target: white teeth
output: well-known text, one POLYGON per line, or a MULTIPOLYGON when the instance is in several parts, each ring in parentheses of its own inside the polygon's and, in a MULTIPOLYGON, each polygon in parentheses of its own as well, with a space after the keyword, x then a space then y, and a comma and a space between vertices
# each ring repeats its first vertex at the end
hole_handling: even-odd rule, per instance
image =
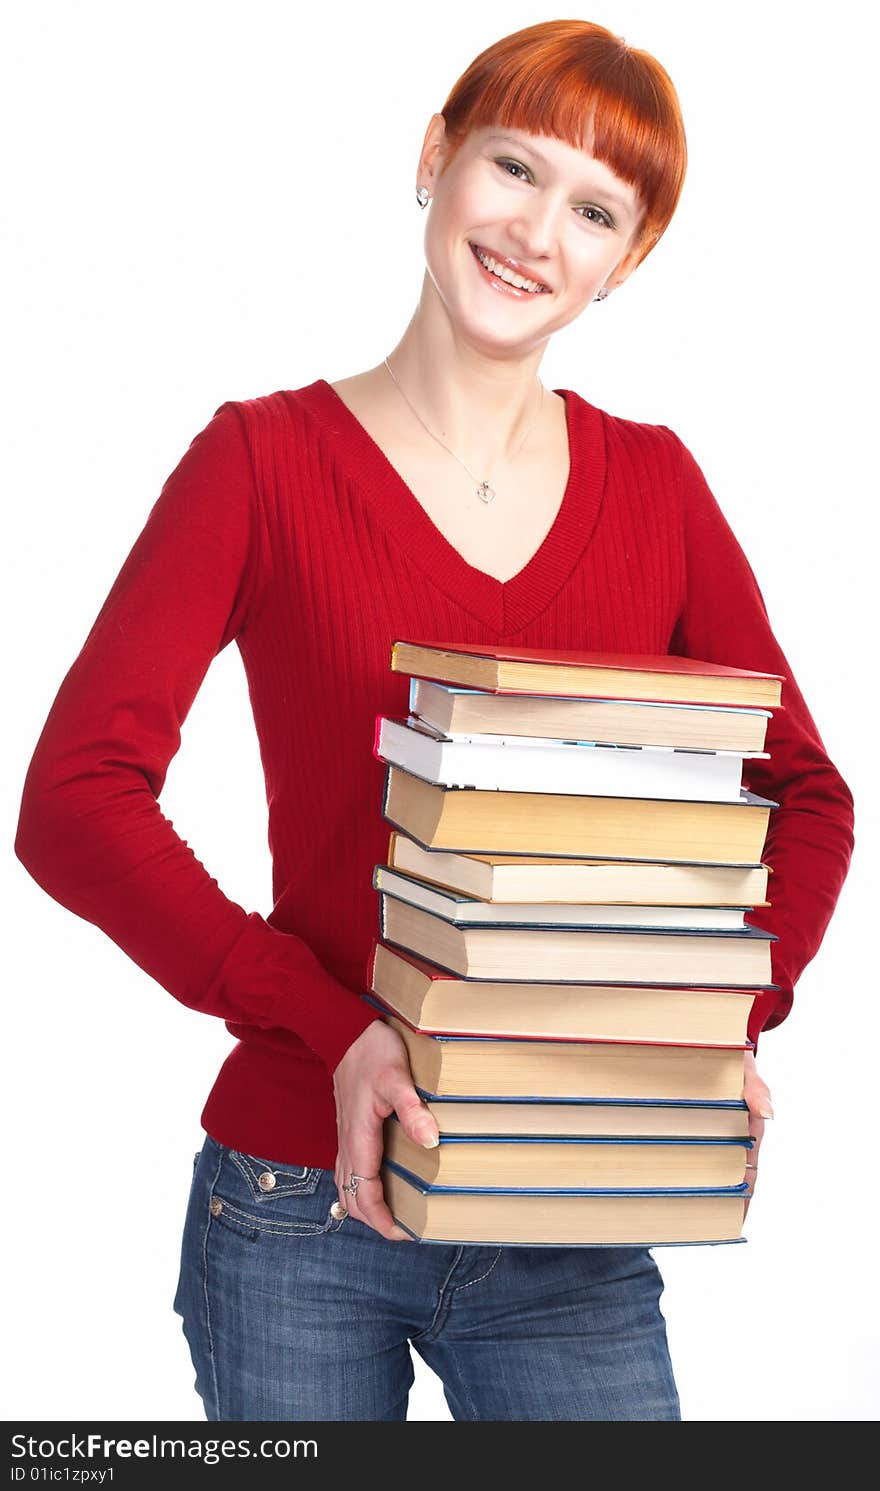
POLYGON ((480 249, 474 250, 481 263, 491 272, 517 288, 525 289, 531 293, 543 293, 543 287, 537 282, 526 279, 510 270, 505 266, 500 265, 490 256, 483 253, 480 249))

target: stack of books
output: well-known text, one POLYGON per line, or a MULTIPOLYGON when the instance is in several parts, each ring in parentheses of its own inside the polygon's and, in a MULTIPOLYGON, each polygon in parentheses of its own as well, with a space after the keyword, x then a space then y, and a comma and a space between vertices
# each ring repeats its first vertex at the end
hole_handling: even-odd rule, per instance
POLYGON ((740 1241, 747 1185, 748 1111, 742 1097, 748 1016, 756 994, 771 983, 770 934, 748 923, 746 913, 767 903, 768 867, 760 862, 773 802, 743 788, 743 760, 763 755, 768 720, 780 700, 782 678, 683 658, 494 649, 398 641, 392 647, 392 670, 410 674, 409 717, 376 719, 375 755, 387 766, 382 811, 392 827, 387 860, 372 876, 379 898, 379 933, 371 957, 369 996, 406 1044, 415 1084, 438 1124, 440 1145, 428 1150, 410 1142, 395 1115, 386 1120, 382 1172, 386 1199, 398 1223, 421 1241, 535 1245, 644 1245, 740 1241))

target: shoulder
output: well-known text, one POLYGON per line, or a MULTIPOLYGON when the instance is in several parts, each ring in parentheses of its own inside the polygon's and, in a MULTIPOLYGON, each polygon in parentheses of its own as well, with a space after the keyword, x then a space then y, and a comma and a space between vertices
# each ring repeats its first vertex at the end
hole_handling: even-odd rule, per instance
POLYGON ((603 431, 610 468, 628 468, 636 473, 646 470, 655 476, 662 473, 673 479, 680 476, 683 458, 686 454, 686 445, 669 425, 657 425, 646 420, 634 419, 602 409, 577 394, 577 402, 603 431))
POLYGON ((667 425, 628 418, 591 404, 579 394, 575 397, 584 417, 581 427, 589 437, 591 427, 602 430, 609 475, 630 484, 647 482, 656 488, 671 489, 680 486, 683 465, 689 453, 680 437, 667 425))
POLYGON ((310 414, 317 401, 320 380, 294 389, 278 389, 270 392, 243 397, 228 399, 217 408, 214 417, 221 417, 238 424, 242 432, 251 439, 261 434, 265 437, 276 433, 289 440, 292 429, 307 426, 310 414))

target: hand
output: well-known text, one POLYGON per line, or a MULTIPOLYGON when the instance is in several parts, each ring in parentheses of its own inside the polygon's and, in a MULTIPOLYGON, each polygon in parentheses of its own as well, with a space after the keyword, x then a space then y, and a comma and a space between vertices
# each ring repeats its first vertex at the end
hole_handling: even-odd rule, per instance
POLYGON ((745 1203, 744 1222, 752 1198, 757 1177, 758 1157, 764 1132, 765 1120, 774 1116, 769 1089, 757 1073, 754 1053, 748 1050, 744 1054, 744 1083, 743 1096, 749 1107, 749 1132, 755 1143, 747 1153, 745 1178, 750 1184, 750 1190, 745 1203))
POLYGON ((414 1240, 397 1225, 384 1199, 380 1170, 384 1146, 383 1120, 395 1111, 408 1137, 421 1146, 428 1139, 430 1148, 438 1142, 438 1126, 415 1090, 405 1044, 399 1034, 382 1019, 374 1020, 347 1049, 334 1071, 333 1082, 337 1113, 338 1148, 334 1173, 339 1201, 348 1213, 391 1240, 414 1240), (361 1178, 355 1196, 342 1188, 354 1173, 361 1178))

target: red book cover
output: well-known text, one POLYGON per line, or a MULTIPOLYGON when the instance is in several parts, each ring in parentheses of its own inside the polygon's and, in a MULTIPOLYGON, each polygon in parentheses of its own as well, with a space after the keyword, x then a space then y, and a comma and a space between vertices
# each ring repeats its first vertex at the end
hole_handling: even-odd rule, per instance
POLYGON ((415 1033, 425 1035, 432 1039, 447 1041, 469 1040, 492 1041, 510 1040, 519 1043, 553 1043, 587 1045, 637 1045, 712 1050, 745 1050, 751 1048, 751 1043, 726 1043, 636 1040, 619 1038, 594 1038, 586 1040, 579 1037, 496 1033, 488 1037, 484 1032, 447 1032, 440 1029, 416 1026, 405 1015, 390 1007, 375 991, 362 996, 384 1015, 390 1015, 415 1033))
MULTIPOLYGON (((488 1038, 484 1032, 447 1032, 435 1027, 416 1027, 403 1014, 391 1009, 373 988, 376 952, 380 946, 413 966, 433 981, 455 979, 468 983, 462 976, 449 972, 403 948, 375 939, 369 961, 368 981, 370 988, 370 998, 413 1030, 426 1034, 454 1039, 479 1039, 548 1040, 590 1044, 617 1044, 686 1046, 701 1049, 748 1049, 750 1043, 706 1042, 683 1042, 645 1041, 626 1039, 594 1038, 586 1043, 576 1037, 536 1036, 499 1032, 488 1038)), ((737 996, 752 992, 757 995, 760 990, 745 990, 739 987, 727 991, 737 996)), ((615 984, 608 983, 607 987, 651 987, 647 985, 615 984)), ((678 985, 690 992, 699 992, 702 986, 678 985)), ((717 988, 706 992, 723 992, 717 988)), ((670 986, 657 986, 666 989, 670 986)))
POLYGON ((493 647, 483 644, 400 639, 392 644, 392 668, 395 648, 399 645, 433 648, 439 651, 489 659, 498 662, 517 662, 600 668, 627 671, 661 673, 702 677, 768 679, 784 681, 784 675, 742 669, 701 660, 673 655, 600 653, 575 650, 560 650, 545 648, 527 648, 493 647))

